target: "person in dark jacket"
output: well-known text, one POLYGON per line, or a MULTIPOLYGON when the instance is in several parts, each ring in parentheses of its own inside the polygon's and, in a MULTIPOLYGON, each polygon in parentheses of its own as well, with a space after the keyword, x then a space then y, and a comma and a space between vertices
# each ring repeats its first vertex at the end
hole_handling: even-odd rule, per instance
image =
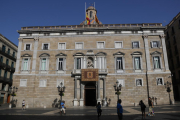
POLYGON ((118 100, 117 109, 117 113, 120 120, 122 119, 123 115, 123 108, 121 104, 122 100, 120 99, 118 100))
POLYGON ((144 104, 142 100, 139 102, 139 104, 141 108, 141 111, 142 111, 142 119, 143 119, 143 116, 144 116, 144 119, 146 117, 146 114, 145 114, 145 108, 146 108, 146 105, 144 104), (143 115, 144 114, 144 115, 143 115))
POLYGON ((101 111, 102 113, 101 106, 100 102, 98 102, 97 107, 96 105, 98 116, 98 117, 101 116, 101 111))

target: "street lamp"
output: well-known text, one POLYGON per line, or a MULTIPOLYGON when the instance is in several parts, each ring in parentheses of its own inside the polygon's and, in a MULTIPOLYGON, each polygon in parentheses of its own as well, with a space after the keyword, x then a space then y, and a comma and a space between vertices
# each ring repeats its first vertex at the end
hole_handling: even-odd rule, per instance
POLYGON ((120 92, 121 91, 121 87, 123 86, 121 84, 120 85, 118 81, 116 82, 116 84, 114 85, 114 90, 117 91, 116 94, 118 95, 118 100, 119 100, 119 95, 122 93, 120 92), (118 84, 119 84, 119 85, 118 84))
POLYGON ((60 97, 61 95, 60 107, 61 109, 62 96, 65 94, 62 92, 65 92, 65 85, 64 87, 62 81, 59 86, 58 84, 58 88, 57 86, 60 97))
POLYGON ((168 82, 164 84, 166 89, 168 90, 166 90, 169 94, 169 101, 171 105, 170 93, 171 91, 171 84, 172 86, 171 82, 166 81, 168 82))
POLYGON ((14 96, 16 96, 15 92, 17 92, 18 88, 14 86, 13 88, 11 85, 10 90, 11 96, 13 96, 12 101, 12 108, 13 106, 13 100, 14 96))

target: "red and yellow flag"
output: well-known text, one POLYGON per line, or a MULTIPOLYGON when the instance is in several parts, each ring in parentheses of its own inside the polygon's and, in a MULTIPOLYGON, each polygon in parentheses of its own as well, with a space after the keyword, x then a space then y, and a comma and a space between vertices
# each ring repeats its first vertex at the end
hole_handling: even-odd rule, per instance
POLYGON ((87 14, 86 15, 86 20, 88 25, 90 25, 90 20, 87 14))
POLYGON ((96 15, 95 14, 95 19, 96 23, 100 24, 98 19, 96 15))

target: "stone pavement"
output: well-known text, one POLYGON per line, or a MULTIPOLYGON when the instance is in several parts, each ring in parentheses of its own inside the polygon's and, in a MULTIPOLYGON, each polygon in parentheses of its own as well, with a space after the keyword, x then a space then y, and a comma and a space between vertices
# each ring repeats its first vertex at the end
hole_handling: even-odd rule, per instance
MULTIPOLYGON (((34 120, 35 119, 39 120, 41 119, 45 120, 52 119, 52 118, 57 119, 61 118, 63 120, 72 120, 70 119, 77 120, 89 120, 98 119, 97 115, 95 107, 75 107, 67 108, 66 111, 67 114, 65 116, 64 114, 60 115, 59 113, 59 109, 55 108, 45 108, 47 109, 41 108, 36 108, 38 109, 32 108, 28 108, 30 109, 23 110, 20 108, 12 108, 10 109, 4 106, 5 107, 0 107, 0 118, 4 118, 4 119, 8 120, 16 118, 19 120, 23 118, 28 120, 30 118, 34 120)), ((180 120, 180 104, 175 104, 177 105, 167 105, 155 106, 154 110, 155 112, 155 116, 151 117, 147 116, 146 119, 147 120, 180 120)), ((141 114, 140 107, 138 106, 136 107, 123 107, 124 111, 123 116, 123 120, 140 120, 141 118, 141 114)), ((118 119, 115 107, 103 107, 102 110, 102 115, 99 119, 106 120, 112 119, 114 120, 118 119)), ((146 108, 146 113, 148 112, 148 108, 146 108)))

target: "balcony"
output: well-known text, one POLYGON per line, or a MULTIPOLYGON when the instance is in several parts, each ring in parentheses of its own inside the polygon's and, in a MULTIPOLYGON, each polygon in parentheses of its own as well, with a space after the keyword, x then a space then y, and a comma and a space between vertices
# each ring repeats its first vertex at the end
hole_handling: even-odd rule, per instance
POLYGON ((5 83, 10 83, 11 84, 12 83, 12 79, 3 77, 4 76, 0 76, 0 82, 5 83))
POLYGON ((11 67, 11 72, 15 72, 15 68, 13 67, 11 67))
POLYGON ((6 64, 1 62, 0 60, 0 68, 6 69, 6 64))
POLYGON ((10 66, 6 64, 6 69, 7 71, 11 71, 11 67, 10 66))
MULTIPOLYGON (((108 69, 98 69, 99 75, 107 75, 108 73, 108 69)), ((79 75, 81 75, 81 69, 74 69, 72 72, 73 77, 74 76, 79 75)))
POLYGON ((10 53, 7 52, 9 51, 3 51, 1 47, 0 48, 0 54, 1 54, 10 59, 14 61, 16 61, 16 56, 10 53))

